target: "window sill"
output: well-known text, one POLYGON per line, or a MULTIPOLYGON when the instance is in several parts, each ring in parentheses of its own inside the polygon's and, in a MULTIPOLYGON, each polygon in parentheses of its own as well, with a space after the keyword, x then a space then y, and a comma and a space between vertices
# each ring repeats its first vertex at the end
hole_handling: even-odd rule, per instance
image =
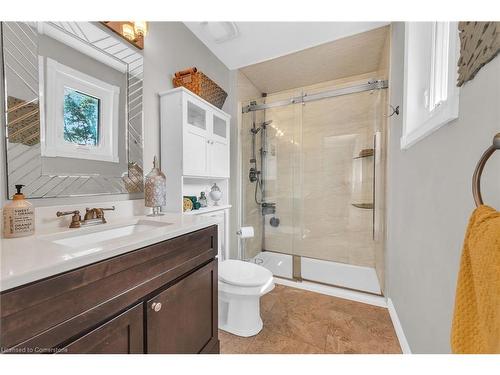
POLYGON ((79 152, 77 146, 73 149, 55 148, 50 148, 50 149, 42 147, 41 153, 42 157, 58 157, 80 159, 105 162, 118 163, 120 162, 118 155, 110 155, 106 153, 100 153, 94 149, 80 149, 79 152))
POLYGON ((419 125, 413 130, 405 134, 401 137, 400 144, 401 149, 405 150, 422 140, 442 127, 457 119, 458 119, 458 110, 459 106, 458 95, 451 101, 441 107, 431 118, 419 125))

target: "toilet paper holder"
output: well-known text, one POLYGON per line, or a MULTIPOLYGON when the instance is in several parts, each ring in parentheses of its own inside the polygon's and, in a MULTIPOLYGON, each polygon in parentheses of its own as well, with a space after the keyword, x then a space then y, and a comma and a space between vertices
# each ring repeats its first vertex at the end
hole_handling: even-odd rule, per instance
POLYGON ((249 227, 242 227, 235 233, 242 239, 250 238, 254 237, 254 228, 251 226, 247 226, 249 227))

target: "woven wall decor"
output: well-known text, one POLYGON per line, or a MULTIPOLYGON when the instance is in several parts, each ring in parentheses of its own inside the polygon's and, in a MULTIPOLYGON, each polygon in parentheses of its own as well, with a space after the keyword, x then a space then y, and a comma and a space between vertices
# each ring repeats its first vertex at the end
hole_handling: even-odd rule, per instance
POLYGON ((7 102, 8 110, 8 134, 10 143, 21 143, 25 145, 30 146, 40 143, 40 124, 38 100, 30 102, 25 101, 16 97, 8 96, 7 102))
POLYGON ((473 79, 479 70, 496 56, 500 51, 500 22, 459 22, 460 40, 461 45, 460 56, 458 63, 458 79, 457 86, 461 86, 466 82, 473 79))

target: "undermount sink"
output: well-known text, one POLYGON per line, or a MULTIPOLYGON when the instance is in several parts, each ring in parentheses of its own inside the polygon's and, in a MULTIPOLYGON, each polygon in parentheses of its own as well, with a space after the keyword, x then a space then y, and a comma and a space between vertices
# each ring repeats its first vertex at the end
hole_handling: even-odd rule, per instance
POLYGON ((126 224, 122 226, 111 228, 106 228, 104 223, 103 227, 98 229, 93 227, 91 232, 82 233, 77 231, 74 233, 65 233, 60 235, 52 236, 47 239, 56 244, 62 245, 75 248, 120 238, 151 230, 161 228, 172 224, 170 223, 147 220, 140 220, 135 223, 130 224, 126 224))

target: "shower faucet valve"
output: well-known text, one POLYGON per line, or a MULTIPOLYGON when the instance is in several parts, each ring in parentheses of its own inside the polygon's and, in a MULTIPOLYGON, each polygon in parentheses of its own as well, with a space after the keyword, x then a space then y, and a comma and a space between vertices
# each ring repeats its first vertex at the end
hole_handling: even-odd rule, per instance
POLYGON ((256 169, 252 167, 249 171, 249 178, 250 182, 254 182, 258 180, 258 176, 260 173, 261 172, 256 170, 256 169))

